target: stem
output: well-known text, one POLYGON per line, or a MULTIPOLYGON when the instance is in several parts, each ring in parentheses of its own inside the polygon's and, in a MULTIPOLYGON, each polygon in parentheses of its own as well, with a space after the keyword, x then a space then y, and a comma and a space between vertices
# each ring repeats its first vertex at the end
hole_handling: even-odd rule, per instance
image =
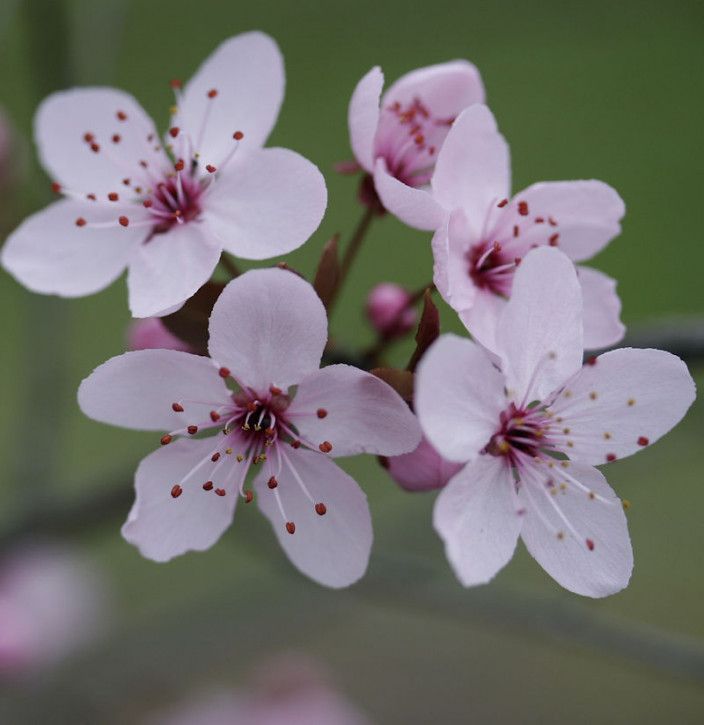
POLYGON ((237 266, 227 254, 223 252, 220 259, 220 263, 230 276, 233 279, 239 276, 241 272, 237 266))

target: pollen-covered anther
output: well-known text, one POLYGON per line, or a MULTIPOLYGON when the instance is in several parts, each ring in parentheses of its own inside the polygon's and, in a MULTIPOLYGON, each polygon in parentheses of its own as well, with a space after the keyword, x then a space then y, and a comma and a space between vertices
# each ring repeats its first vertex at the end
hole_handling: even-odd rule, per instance
POLYGON ((618 459, 617 458, 616 454, 612 453, 608 453, 606 456, 606 461, 609 462, 613 462, 618 459))
POLYGON ((219 376, 224 379, 224 378, 228 378, 230 375, 230 371, 229 369, 225 367, 221 367, 218 372, 219 376))
POLYGON ((160 441, 161 445, 167 445, 172 442, 173 438, 170 434, 166 434, 161 437, 160 441))
POLYGON ((119 121, 123 121, 123 122, 127 120, 127 115, 124 111, 120 110, 116 111, 116 116, 119 121))
POLYGON ((212 422, 217 422, 221 417, 221 416, 217 411, 213 410, 209 413, 210 418, 212 422))
POLYGON ((595 547, 594 541, 592 539, 588 538, 587 538, 585 542, 587 547, 589 551, 593 551, 595 547))
POLYGON ((215 98, 218 94, 218 90, 215 88, 211 88, 207 93, 207 97, 211 99, 215 98))
POLYGON ((61 186, 58 182, 54 182, 51 184, 51 188, 52 192, 57 194, 61 192, 61 186))
POLYGON ((624 510, 628 510, 631 506, 631 502, 629 500, 625 499, 623 499, 622 502, 622 506, 624 510))
POLYGON ((213 462, 217 462, 221 457, 221 453, 219 452, 215 452, 211 457, 211 461, 213 462))
POLYGON ((94 153, 98 153, 100 150, 100 146, 98 143, 94 142, 90 144, 90 148, 94 153))
POLYGON ((237 462, 241 462, 244 461, 244 455, 242 454, 237 454, 236 458, 237 462))
POLYGON ((174 402, 171 406, 173 411, 176 412, 182 412, 184 411, 184 407, 179 403, 178 402, 174 402))
POLYGON ((558 245, 559 237, 559 233, 554 233, 556 234, 551 235, 548 240, 549 245, 554 247, 558 245))
POLYGON ((75 222, 76 227, 82 227, 86 225, 87 223, 84 217, 78 217, 75 222))
POLYGON ((285 527, 288 533, 292 535, 295 533, 296 527, 294 522, 286 522, 285 527))
POLYGON ((328 453, 332 451, 333 447, 332 444, 328 441, 323 441, 323 442, 319 444, 319 450, 324 453, 328 453))
POLYGON ((637 440, 638 445, 642 447, 648 446, 649 445, 649 441, 648 437, 644 436, 640 436, 637 440))
POLYGON ((179 159, 174 165, 174 167, 178 172, 182 171, 185 167, 185 163, 183 159, 179 159))
POLYGON ((508 203, 508 199, 505 198, 498 202, 497 206, 498 208, 502 208, 506 206, 509 202, 508 203))
POLYGON ((327 511, 325 504, 321 503, 316 503, 314 508, 316 513, 321 516, 325 515, 327 511))
POLYGON ((275 476, 271 476, 268 481, 267 484, 269 488, 273 490, 274 489, 278 486, 278 482, 275 476))
POLYGON ((565 533, 562 531, 558 531, 556 535, 557 539, 560 540, 564 540, 565 536, 565 533))
POLYGON ((597 399, 598 395, 596 391, 593 391, 589 393, 589 399, 593 401, 597 399))
POLYGON ((187 426, 187 432, 191 435, 195 435, 198 431, 198 426, 196 425, 191 425, 187 426))
POLYGON ((327 410, 323 408, 319 408, 316 412, 318 418, 320 419, 324 419, 328 414, 327 410))
POLYGON ((142 203, 145 208, 151 208, 153 205, 153 201, 150 199, 145 199, 142 203))
POLYGON ((297 449, 301 447, 301 441, 297 439, 295 440, 293 440, 290 445, 291 445, 292 448, 297 449))
POLYGON ((171 493, 172 498, 177 498, 181 495, 183 491, 182 487, 178 484, 175 484, 171 489, 170 495, 171 493))
POLYGON ((213 481, 208 481, 204 482, 202 486, 203 490, 208 491, 212 490, 214 486, 214 485, 213 481))
POLYGON ((216 488, 215 491, 215 492, 218 496, 223 497, 226 495, 226 491, 224 489, 220 488, 216 488))
POLYGON ((521 200, 518 204, 518 213, 523 216, 527 216, 529 213, 529 208, 527 202, 521 200))
POLYGON ((245 503, 250 504, 253 500, 254 496, 252 491, 248 489, 244 491, 244 495, 245 503))
POLYGON ((118 220, 119 224, 124 227, 128 227, 129 225, 129 220, 127 216, 120 216, 118 220))
POLYGON ((633 407, 635 405, 636 401, 634 398, 630 398, 629 400, 628 398, 627 404, 629 407, 633 407))
POLYGON ((112 202, 116 202, 119 201, 119 194, 115 192, 111 192, 107 194, 108 199, 112 202))
POLYGON ((243 132, 242 132, 238 130, 233 133, 233 139, 238 141, 242 140, 244 136, 243 132))
POLYGON ((176 138, 179 135, 180 129, 179 127, 171 127, 169 130, 169 134, 172 138, 176 138))
POLYGON ((111 138, 112 142, 115 144, 116 144, 120 143, 121 139, 121 138, 120 134, 113 134, 111 138))
POLYGON ((207 164, 205 168, 211 174, 216 172, 218 168, 211 164, 207 164))

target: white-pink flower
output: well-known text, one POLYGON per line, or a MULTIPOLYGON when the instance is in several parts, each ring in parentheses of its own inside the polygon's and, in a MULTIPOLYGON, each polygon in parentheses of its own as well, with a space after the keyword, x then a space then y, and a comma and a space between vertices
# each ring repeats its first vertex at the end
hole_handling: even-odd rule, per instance
POLYGON ((359 82, 354 91, 349 105, 348 120, 351 145, 356 161, 363 170, 385 185, 402 186, 409 198, 413 198, 415 204, 427 204, 425 195, 418 190, 429 183, 438 153, 453 122, 459 113, 471 104, 484 101, 484 88, 476 67, 463 59, 413 70, 401 77, 382 95, 384 77, 380 67, 373 67, 359 82))
POLYGON ((171 350, 149 350, 125 353, 101 365, 82 384, 77 395, 83 411, 92 418, 123 427, 170 431, 161 439, 164 446, 143 460, 136 474, 137 499, 122 532, 147 557, 161 562, 190 550, 207 550, 231 523, 238 495, 250 501, 253 495, 245 486, 251 468, 258 502, 292 562, 309 577, 334 588, 349 585, 364 574, 373 538, 367 499, 355 481, 332 461, 331 457, 360 454, 395 455, 414 449, 421 436, 417 421, 398 394, 378 378, 345 364, 318 368, 328 335, 325 309, 311 286, 292 272, 276 269, 250 271, 229 283, 214 306, 210 321, 209 358, 171 350), (217 434, 194 440, 185 440, 201 433, 217 434), (224 381, 232 380, 237 388, 229 389, 224 381))
MULTIPOLYGON (((412 227, 433 231, 434 281, 443 298, 455 309, 471 334, 489 349, 494 349, 496 325, 511 291, 516 268, 529 250, 537 246, 557 246, 575 262, 591 258, 620 233, 620 221, 625 212, 623 201, 609 185, 595 180, 536 183, 511 197, 509 149, 489 109, 480 103, 462 112, 453 126, 439 154, 429 193, 425 193, 422 203, 402 185, 390 183, 383 177, 376 176, 377 190, 386 208, 412 227)), ((613 345, 623 337, 624 328, 619 319, 621 305, 615 290, 617 282, 600 272, 580 265, 578 274, 583 293, 584 346, 589 350, 613 345)))
POLYGON ((628 456, 655 442, 681 419, 696 396, 693 382, 684 363, 672 354, 654 349, 620 349, 602 354, 582 367, 581 291, 572 263, 558 250, 543 247, 528 253, 516 274, 513 292, 500 317, 496 334, 496 350, 501 366, 500 372, 478 344, 446 334, 432 346, 419 365, 415 406, 424 433, 446 459, 467 464, 449 483, 436 500, 434 526, 444 541, 448 557, 460 581, 467 586, 488 582, 512 557, 519 535, 540 565, 567 590, 593 597, 607 596, 627 586, 632 568, 632 553, 623 506, 595 466, 628 456))
POLYGON ((289 252, 305 242, 321 222, 327 199, 323 177, 314 165, 289 149, 262 148, 274 125, 283 97, 285 80, 282 56, 273 39, 259 32, 249 32, 227 40, 205 62, 183 90, 175 80, 176 103, 168 132, 161 141, 152 121, 132 96, 110 88, 81 88, 53 94, 42 103, 35 119, 35 134, 41 162, 54 181, 54 189, 66 197, 27 219, 9 238, 2 252, 2 265, 30 290, 76 298, 105 288, 127 268, 130 309, 135 317, 162 315, 182 305, 211 275, 223 251, 248 259, 264 259, 289 252))

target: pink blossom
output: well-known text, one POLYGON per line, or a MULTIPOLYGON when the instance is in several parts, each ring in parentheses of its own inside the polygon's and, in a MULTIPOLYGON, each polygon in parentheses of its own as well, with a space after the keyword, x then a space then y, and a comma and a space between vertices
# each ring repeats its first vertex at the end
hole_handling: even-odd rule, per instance
POLYGON ((382 463, 393 480, 406 490, 412 492, 427 491, 444 487, 452 477, 462 469, 463 465, 444 459, 427 438, 423 437, 420 443, 414 451, 394 457, 382 458, 382 463))
MULTIPOLYGON (((496 324, 510 294, 516 268, 528 251, 536 246, 557 246, 576 262, 591 258, 620 233, 620 221, 625 211, 623 201, 611 187, 597 180, 536 183, 511 198, 509 149, 489 109, 478 103, 462 113, 453 126, 439 154, 429 191, 421 204, 403 185, 388 183, 387 176, 375 175, 377 190, 385 206, 410 226, 433 231, 434 281, 443 298, 458 312, 464 324, 475 338, 490 349, 494 349, 496 324)), ((615 291, 616 282, 599 271, 579 266, 578 273, 584 300, 584 343, 587 350, 613 345, 623 337, 624 328, 619 319, 621 304, 615 291)))
POLYGON ((430 180, 438 153, 456 116, 465 108, 484 99, 484 89, 478 70, 470 63, 462 59, 450 62, 417 69, 401 77, 382 95, 384 77, 380 67, 374 67, 360 80, 353 93, 349 107, 348 120, 351 146, 360 168, 389 186, 402 186, 409 198, 427 210, 426 195, 417 190, 427 185, 430 180))
POLYGON ((500 372, 479 344, 445 334, 430 349, 419 365, 415 405, 424 434, 447 460, 467 464, 440 493, 435 505, 434 522, 456 574, 465 587, 487 582, 511 559, 519 534, 532 555, 563 587, 580 594, 600 598, 626 587, 632 570, 632 552, 623 507, 596 465, 624 458, 654 443, 682 418, 695 397, 694 383, 681 359, 660 350, 626 348, 604 353, 582 367, 581 290, 573 266, 561 251, 543 247, 528 253, 515 276, 512 296, 501 314, 496 335, 500 372))
POLYGON ((105 589, 99 573, 87 562, 70 550, 42 544, 17 550, 7 556, 0 567, 0 674, 21 675, 54 664, 91 640, 99 631, 105 620, 105 589))
POLYGON ((417 322, 417 312, 411 304, 411 295, 401 286, 391 283, 381 283, 373 288, 369 294, 366 304, 366 314, 373 327, 382 337, 390 339, 402 336, 414 328, 417 322))
POLYGON ((159 349, 169 349, 190 352, 190 346, 168 330, 159 317, 134 320, 128 328, 128 346, 130 350, 159 349))
POLYGON ((162 438, 164 446, 142 460, 136 475, 137 499, 122 532, 146 557, 162 562, 187 551, 208 549, 231 523, 238 495, 248 501, 254 496, 245 484, 251 468, 258 503, 292 562, 304 573, 329 587, 347 586, 359 578, 366 569, 372 538, 371 523, 365 495, 354 480, 330 459, 362 453, 393 456, 413 449, 421 438, 417 422, 398 394, 376 377, 344 364, 317 369, 328 337, 325 309, 310 285, 293 273, 278 269, 250 271, 228 284, 215 305, 210 320, 209 358, 168 350, 144 350, 117 356, 96 369, 80 386, 78 397, 83 412, 97 420, 130 428, 171 431, 162 438), (187 440, 201 431, 220 435, 187 440), (234 382, 236 389, 227 388, 226 380, 234 382))
POLYGON ((316 167, 298 154, 282 148, 262 148, 276 120, 284 93, 283 59, 272 38, 255 31, 228 39, 209 57, 182 91, 180 81, 172 81, 177 98, 169 128, 162 143, 153 123, 134 98, 121 91, 107 88, 80 88, 53 94, 40 105, 34 124, 41 163, 55 181, 53 189, 66 197, 27 219, 9 238, 2 252, 2 265, 31 290, 73 298, 106 288, 127 266, 130 307, 134 317, 158 316, 178 308, 210 277, 223 251, 248 259, 264 259, 289 252, 304 243, 318 226, 327 203, 324 180, 316 167))

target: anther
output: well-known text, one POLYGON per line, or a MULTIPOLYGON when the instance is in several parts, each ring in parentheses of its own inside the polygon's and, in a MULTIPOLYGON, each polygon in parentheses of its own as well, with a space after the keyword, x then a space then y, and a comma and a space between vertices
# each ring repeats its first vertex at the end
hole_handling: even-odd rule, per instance
POLYGON ((185 163, 183 159, 179 159, 174 165, 174 168, 179 172, 183 170, 185 166, 185 163))
POLYGON ((117 120, 124 121, 127 119, 127 115, 124 111, 118 110, 116 113, 117 120))
POLYGON ((598 358, 598 356, 594 355, 592 356, 591 356, 586 360, 586 364, 592 366, 596 365, 598 358))
POLYGON ((294 522, 286 522, 285 527, 288 533, 292 535, 295 533, 296 528, 294 522))
POLYGON ((183 490, 181 486, 179 484, 175 484, 172 488, 171 491, 171 495, 173 498, 177 498, 182 494, 183 490))
POLYGON ((609 462, 614 462, 617 458, 617 456, 613 453, 608 453, 606 456, 606 461, 609 462))
POLYGON ((81 227, 85 226, 87 222, 86 221, 83 217, 78 217, 75 222, 76 226, 81 227))
POLYGON ((227 455, 231 455, 233 451, 234 450, 230 447, 229 447, 225 449, 226 456, 227 455))
POLYGON ((117 202, 119 200, 119 196, 118 193, 114 192, 110 192, 109 194, 108 192, 108 199, 113 202, 117 202))
POLYGON ((211 164, 207 164, 205 168, 211 174, 218 170, 217 169, 217 168, 211 164))
POLYGON ((221 415, 216 411, 212 410, 209 415, 212 422, 216 422, 220 419, 221 415))
POLYGON ((161 445, 167 445, 172 442, 173 438, 170 434, 165 434, 160 438, 161 445))
POLYGON ((187 432, 191 435, 195 435, 198 431, 198 426, 196 425, 189 425, 187 428, 187 432))
POLYGON ((90 145, 91 150, 95 153, 98 153, 100 150, 100 145, 94 142, 90 145))
POLYGON ((111 138, 112 142, 116 144, 120 143, 121 139, 121 136, 118 134, 113 134, 111 138))
POLYGON ((145 208, 151 208, 153 205, 153 201, 150 199, 145 199, 142 203, 145 208))
POLYGON ((297 449, 301 447, 301 441, 297 439, 295 441, 294 439, 291 443, 292 448, 297 449))
POLYGON ((543 217, 536 217, 534 221, 535 221, 536 224, 541 224, 545 221, 543 217))
POLYGON ((58 182, 54 182, 51 184, 51 188, 52 192, 57 194, 61 192, 61 186, 58 182))
POLYGON ((86 132, 83 137, 84 141, 89 144, 93 142, 94 142, 95 139, 94 134, 90 133, 91 132, 86 132))
POLYGON ((170 87, 173 89, 180 89, 183 85, 183 84, 182 80, 175 78, 170 81, 170 87))
POLYGON ((252 491, 248 489, 244 491, 245 504, 246 503, 251 503, 254 497, 252 491))
POLYGON ((244 136, 244 135, 241 131, 237 131, 233 133, 233 139, 240 141, 244 136))
POLYGON ((97 199, 96 195, 93 193, 88 193, 86 196, 88 197, 86 198, 92 201, 96 201, 97 199))
POLYGON ((274 489, 278 486, 278 482, 275 476, 271 476, 268 481, 267 484, 269 488, 273 490, 274 489))
POLYGON ((586 541, 587 548, 591 551, 593 551, 595 547, 594 541, 591 539, 587 538, 586 541))
POLYGON ((171 407, 174 412, 183 412, 184 408, 180 403, 174 402, 171 407))
POLYGON ((550 246, 557 246, 559 238, 559 235, 560 234, 556 233, 550 236, 548 241, 550 246))
POLYGON ((527 216, 529 214, 529 210, 527 202, 523 201, 522 201, 518 203, 518 213, 523 216, 527 216))
POLYGON ((508 203, 508 199, 504 198, 497 204, 498 208, 502 208, 506 206, 508 203))
POLYGON ((631 506, 631 502, 629 500, 625 499, 623 499, 622 502, 622 506, 624 510, 628 510, 631 506))
POLYGON ((180 132, 180 128, 178 127, 173 127, 169 129, 169 133, 172 138, 176 138, 180 132))
POLYGON ((122 183, 126 186, 130 186, 131 181, 130 178, 123 178, 122 183))
POLYGON ((281 389, 277 387, 272 385, 269 390, 272 395, 279 395, 283 392, 282 391, 281 389))
POLYGON ((205 481, 202 486, 203 490, 208 491, 212 490, 214 485, 212 481, 205 481))
POLYGON ((230 376, 230 371, 229 369, 225 367, 221 367, 218 372, 221 378, 226 378, 230 376))
POLYGON ((220 452, 215 452, 211 457, 211 461, 213 462, 217 462, 220 458, 221 456, 220 452))
POLYGON ((120 225, 126 228, 129 224, 129 220, 127 216, 120 216, 118 220, 120 225))
POLYGON ((319 408, 316 413, 318 418, 320 419, 324 419, 327 415, 327 410, 323 408, 319 408))
POLYGON ((319 446, 320 451, 324 453, 329 453, 332 449, 333 447, 331 443, 327 441, 323 441, 319 446))
POLYGON ((226 495, 226 491, 224 489, 220 488, 216 488, 215 491, 215 492, 218 496, 223 497, 226 495))
POLYGON ((211 98, 215 98, 218 94, 218 93, 217 89, 213 88, 214 89, 209 90, 207 94, 207 97, 213 99, 211 98))
POLYGON ((315 510, 318 515, 322 516, 326 514, 327 509, 324 503, 316 503, 315 506, 315 510))
POLYGON ((638 445, 644 447, 648 445, 649 444, 649 440, 648 438, 644 436, 640 436, 637 440, 638 445))
POLYGON ((241 462, 240 463, 244 460, 244 455, 240 454, 237 454, 236 458, 237 462, 241 462))

